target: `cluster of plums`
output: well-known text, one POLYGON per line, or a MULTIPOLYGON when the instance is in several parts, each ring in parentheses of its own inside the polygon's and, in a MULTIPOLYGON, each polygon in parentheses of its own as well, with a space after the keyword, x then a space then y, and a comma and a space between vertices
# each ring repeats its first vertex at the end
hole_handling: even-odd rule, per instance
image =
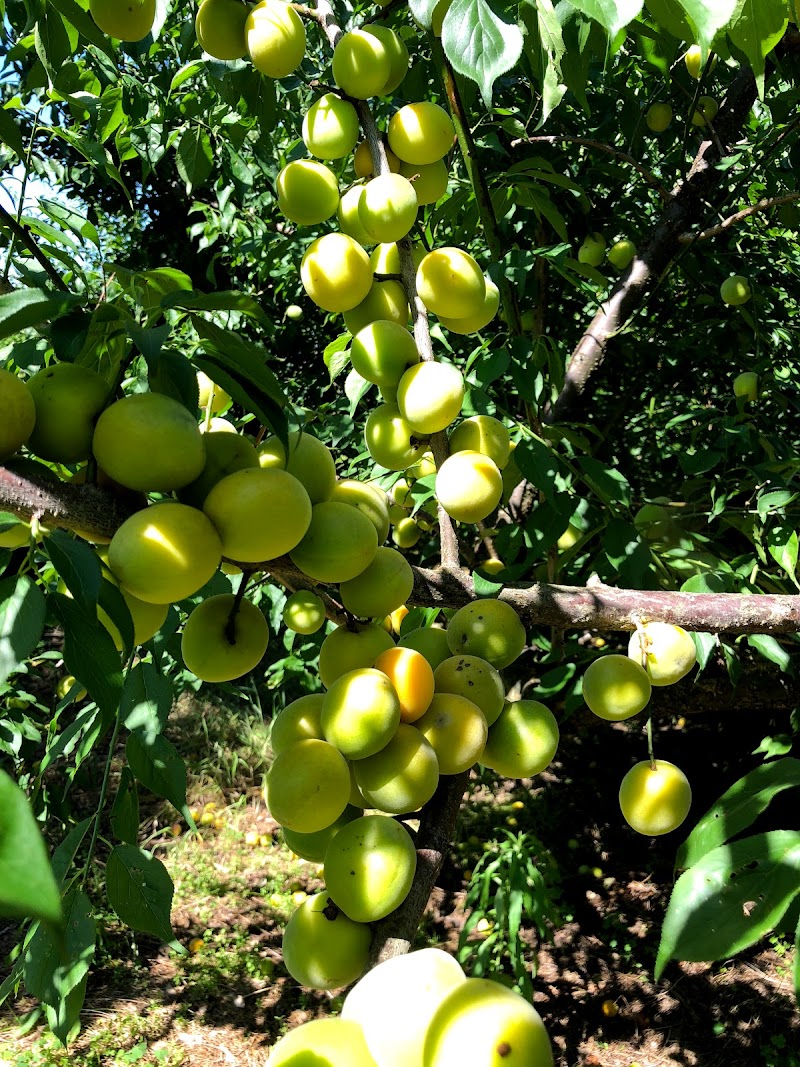
MULTIPOLYGON (((411 815, 431 799, 442 775, 458 775, 478 762, 508 777, 532 777, 551 763, 557 748, 560 733, 553 714, 539 701, 507 700, 500 670, 512 663, 525 648, 526 633, 514 609, 499 600, 484 600, 464 606, 453 615, 446 630, 434 626, 413 629, 401 636, 398 644, 381 624, 339 626, 323 640, 318 668, 326 692, 300 697, 275 717, 270 735, 274 758, 265 782, 265 800, 272 815, 282 826, 286 844, 300 857, 323 864, 326 890, 302 904, 289 920, 284 937, 284 960, 291 975, 303 985, 330 990, 351 983, 365 968, 371 940, 370 924, 387 916, 403 902, 411 886, 417 864, 413 837, 396 816, 411 815)), ((298 623, 291 597, 285 613, 290 625, 298 623)))
POLYGON ((484 1067, 553 1067, 552 1048, 542 1020, 533 1006, 507 987, 486 979, 467 977, 454 958, 438 948, 428 948, 384 961, 370 971, 347 994, 339 1017, 302 1023, 274 1045, 270 1055, 270 1067, 287 1067, 306 1063, 329 1067, 459 1067, 466 1064, 484 1067))
MULTIPOLYGON (((600 718, 616 722, 628 719, 640 713, 649 703, 652 687, 675 684, 690 671, 696 662, 696 648, 691 635, 680 626, 659 622, 645 622, 631 634, 627 655, 606 654, 593 661, 585 671, 582 683, 583 699, 591 711, 600 718)), ((689 812, 692 797, 690 784, 684 773, 671 762, 653 759, 636 763, 625 776, 620 786, 619 799, 623 817, 634 830, 651 837, 671 832, 684 822, 689 812)))

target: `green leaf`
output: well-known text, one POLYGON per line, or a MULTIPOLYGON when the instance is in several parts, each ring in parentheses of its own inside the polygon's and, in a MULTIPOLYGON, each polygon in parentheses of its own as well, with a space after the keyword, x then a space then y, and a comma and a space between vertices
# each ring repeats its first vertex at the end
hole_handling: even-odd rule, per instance
POLYGON ((173 701, 173 688, 170 680, 151 663, 144 662, 136 665, 126 676, 120 706, 120 716, 126 728, 132 732, 136 732, 146 745, 152 744, 165 727, 173 701))
POLYGON ((107 35, 100 30, 92 18, 73 0, 50 0, 51 6, 60 12, 63 17, 87 40, 116 63, 116 55, 112 44, 107 35))
POLYGON ((681 0, 645 0, 645 7, 657 24, 681 41, 694 41, 697 32, 687 18, 681 0))
POLYGON ((166 868, 158 859, 147 852, 131 845, 123 844, 115 847, 109 856, 106 872, 108 902, 120 920, 132 929, 151 934, 168 943, 173 938, 170 915, 174 887, 166 868))
POLYGON ((441 39, 445 54, 456 71, 479 85, 485 106, 491 108, 494 81, 515 66, 522 52, 523 36, 518 26, 503 21, 484 0, 454 0, 444 17, 441 39))
POLYGON ((13 119, 11 111, 0 106, 0 144, 4 144, 14 152, 20 159, 24 158, 25 150, 20 129, 13 119))
POLYGON ((51 864, 54 876, 59 885, 63 888, 75 857, 82 843, 89 828, 94 823, 94 816, 90 816, 72 828, 68 834, 54 851, 51 860, 51 864))
POLYGON ((433 13, 439 1, 440 0, 409 0, 408 6, 414 19, 425 29, 430 29, 433 13))
POLYGON ((27 328, 37 327, 57 317, 74 305, 84 303, 83 299, 72 294, 31 288, 27 289, 16 289, 9 293, 0 296, 0 340, 27 328))
POLYGON ((324 364, 328 369, 331 383, 350 364, 350 353, 349 348, 352 336, 348 333, 343 333, 327 345, 323 353, 324 364))
POLYGON ((691 635, 694 642, 697 654, 697 661, 700 671, 704 670, 712 654, 717 647, 717 638, 715 634, 704 632, 693 632, 691 635))
POLYGON ((176 151, 176 159, 178 172, 185 183, 187 193, 191 193, 193 189, 204 184, 212 172, 213 166, 213 155, 210 137, 205 129, 198 127, 193 127, 184 131, 180 137, 176 151))
POLYGON ((729 22, 741 0, 716 0, 712 3, 707 0, 646 0, 647 7, 657 22, 679 39, 700 44, 704 52, 711 48, 712 42, 717 35, 729 22))
POLYGON ((49 1028, 65 1048, 76 1036, 80 1028, 80 1015, 85 999, 88 977, 88 973, 81 982, 73 989, 55 1006, 45 1005, 45 1015, 49 1028))
POLYGON ((740 779, 721 796, 699 821, 690 835, 678 851, 676 858, 676 867, 680 869, 691 867, 709 852, 748 827, 769 805, 774 796, 785 790, 800 787, 800 760, 791 757, 759 766, 740 779))
MULTIPOLYGON (((526 28, 525 49, 540 85, 542 101, 541 111, 535 129, 540 129, 561 101, 567 89, 562 70, 562 64, 566 51, 561 24, 556 13, 552 0, 538 0, 534 3, 526 0, 520 6, 520 15, 526 28)), ((562 233, 562 227, 556 226, 557 232, 562 233)), ((555 210, 551 202, 549 207, 555 210)))
POLYGON ((119 784, 110 815, 112 829, 117 839, 126 844, 137 845, 139 826, 139 804, 136 783, 132 773, 128 767, 123 767, 119 784))
POLYGON ((372 384, 361 376, 353 367, 349 372, 345 381, 344 391, 349 403, 349 417, 353 419, 357 407, 360 401, 371 388, 372 384))
POLYGON ((179 292, 165 296, 160 303, 163 308, 176 308, 184 310, 217 311, 235 311, 250 318, 271 329, 272 323, 260 303, 245 293, 232 291, 220 291, 206 294, 194 289, 189 292, 179 292))
POLYGON ((83 892, 78 890, 68 894, 64 901, 64 922, 63 931, 39 925, 26 950, 24 978, 27 991, 43 1003, 55 1006, 85 979, 95 952, 96 931, 91 902, 83 892))
POLYGON ((184 354, 168 350, 160 352, 155 370, 149 369, 148 380, 151 391, 160 393, 176 400, 193 413, 197 411, 199 400, 199 392, 196 370, 184 354))
POLYGON ((608 34, 611 39, 638 16, 642 10, 643 0, 569 0, 570 5, 585 15, 599 23, 608 34))
POLYGON ((567 475, 567 469, 561 460, 546 443, 532 436, 528 436, 519 443, 514 453, 514 459, 524 477, 544 493, 548 500, 554 503, 560 489, 559 481, 567 475))
POLYGON ((778 830, 754 836, 713 849, 679 878, 673 890, 664 921, 654 975, 657 981, 669 960, 696 961, 715 961, 732 956, 758 941, 775 927, 800 889, 800 832, 778 830))
POLYGON ((791 657, 788 651, 771 635, 753 634, 747 637, 747 643, 767 659, 779 666, 782 672, 793 673, 791 657))
POLYGON ((580 457, 578 463, 584 474, 584 480, 603 502, 607 504, 618 502, 626 505, 630 505, 631 495, 630 486, 626 478, 619 470, 607 466, 593 457, 580 457))
POLYGON ((96 612, 85 608, 69 597, 56 593, 51 598, 54 609, 64 629, 64 658, 68 671, 82 683, 107 718, 113 715, 119 706, 123 683, 120 655, 107 629, 98 621, 96 612))
POLYGON ((46 614, 46 601, 41 589, 27 576, 0 579, 0 684, 4 683, 11 674, 19 668, 36 646, 42 636, 46 614))
POLYGON ((748 59, 755 75, 760 98, 764 98, 764 88, 765 59, 782 37, 788 24, 788 12, 786 0, 740 0, 740 4, 734 17, 727 27, 727 33, 732 43, 743 52, 748 59))
POLYGON ((60 530, 55 530, 45 540, 44 547, 56 571, 75 600, 88 611, 97 606, 101 581, 101 569, 99 557, 86 542, 70 536, 60 530))
POLYGON ((784 508, 797 497, 797 493, 784 489, 767 491, 759 496, 757 504, 757 510, 762 522, 771 511, 784 508))
POLYGON ((44 67, 51 85, 56 81, 59 71, 71 54, 71 48, 69 38, 61 16, 49 6, 37 22, 34 32, 34 38, 36 51, 44 67))
POLYGON ((495 598, 503 587, 503 583, 499 583, 490 580, 483 576, 478 571, 472 571, 473 586, 476 598, 495 598))
POLYGON ((286 397, 276 377, 266 364, 271 356, 262 346, 246 340, 233 331, 224 329, 198 315, 191 315, 192 322, 203 343, 202 347, 208 357, 215 360, 225 371, 227 377, 240 381, 245 389, 254 387, 259 393, 263 393, 267 401, 282 406, 286 404, 286 397))
POLYGON ((0 914, 14 918, 34 917, 56 925, 63 919, 60 894, 41 833, 25 795, 9 775, 0 769, 0 914))
POLYGON ((132 733, 129 738, 126 747, 126 756, 131 769, 137 780, 153 793, 170 801, 179 812, 186 808, 186 770, 184 762, 173 745, 163 735, 159 735, 149 742, 140 734, 132 733))
POLYGON ((783 521, 772 524, 767 531, 765 538, 766 545, 771 556, 793 581, 797 584, 795 573, 797 567, 799 542, 797 533, 792 524, 783 521))

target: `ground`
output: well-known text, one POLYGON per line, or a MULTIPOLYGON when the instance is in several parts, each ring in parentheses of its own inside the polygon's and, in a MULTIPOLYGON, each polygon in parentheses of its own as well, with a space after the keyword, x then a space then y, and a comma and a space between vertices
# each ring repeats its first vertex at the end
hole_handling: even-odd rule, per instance
MULTIPOLYGON (((556 762, 534 781, 498 781, 473 777, 456 842, 419 934, 419 945, 440 944, 456 953, 472 899, 480 896, 482 868, 499 857, 499 869, 514 877, 510 854, 531 858, 543 875, 537 906, 540 923, 551 931, 552 941, 537 937, 535 916, 526 915, 521 936, 525 965, 536 965, 533 997, 553 1040, 558 1067, 800 1067, 800 1020, 792 994, 792 939, 775 935, 741 957, 716 964, 671 964, 661 982, 653 983, 652 969, 681 831, 653 841, 636 835, 623 825, 616 803, 617 784, 630 764, 647 753, 640 723, 606 724, 585 713, 566 721, 556 762), (556 924, 547 924, 547 909, 558 913, 556 924)), ((273 1040, 303 1020, 337 1011, 342 997, 300 990, 281 967, 280 931, 297 902, 321 887, 319 868, 288 853, 261 800, 260 785, 268 752, 266 724, 239 710, 186 696, 177 707, 170 735, 189 762, 191 803, 219 821, 192 835, 172 810, 152 800, 143 807, 142 839, 164 859, 175 881, 174 929, 185 955, 122 929, 108 911, 97 910, 103 931, 90 981, 79 1040, 66 1052, 44 1033, 33 1002, 22 997, 0 1017, 0 1067, 95 1067, 137 1063, 145 1067, 255 1067, 265 1063, 273 1040), (259 833, 260 844, 247 845, 245 834, 259 833)), ((680 764, 694 785, 693 819, 755 761, 752 753, 765 735, 786 730, 785 717, 728 708, 723 715, 691 715, 697 694, 688 680, 673 688, 656 721, 656 754, 680 764)), ((464 963, 468 973, 495 960, 510 982, 509 956, 502 951, 495 885, 489 887, 487 911, 469 937, 474 955, 464 963)), ((796 801, 775 812, 775 825, 798 826, 796 801)), ((14 927, 0 927, 0 953, 4 958, 17 940, 14 927)), ((91 808, 94 782, 89 778, 75 802, 91 808)))

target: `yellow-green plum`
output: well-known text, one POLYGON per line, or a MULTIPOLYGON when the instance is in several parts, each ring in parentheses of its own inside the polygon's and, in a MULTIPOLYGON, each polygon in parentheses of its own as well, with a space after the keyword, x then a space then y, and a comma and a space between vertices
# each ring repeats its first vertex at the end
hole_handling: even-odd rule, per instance
POLYGON ((434 694, 434 678, 433 671, 429 663, 421 653, 413 648, 398 646, 382 652, 375 660, 374 667, 388 677, 394 688, 400 704, 401 722, 412 723, 419 719, 429 707, 434 694))
POLYGON ((397 242, 408 234, 416 220, 418 204, 415 189, 411 182, 400 174, 387 173, 373 178, 364 186, 363 193, 359 200, 358 209, 360 222, 373 241, 383 243, 397 242))
POLYGON ((499 289, 490 278, 485 277, 485 290, 483 302, 474 309, 472 313, 464 317, 454 318, 440 316, 440 324, 451 332, 461 335, 466 335, 478 332, 486 327, 495 317, 498 311, 500 299, 499 289))
POLYGON ((476 656, 468 655, 448 656, 434 670, 434 683, 436 692, 460 695, 478 706, 483 713, 489 728, 496 721, 503 709, 505 698, 505 689, 499 672, 488 662, 476 656))
POLYGON ((0 531, 0 549, 13 549, 28 546, 31 540, 31 527, 26 523, 20 522, 0 531))
POLYGON ((670 104, 665 102, 658 102, 651 105, 646 114, 645 118, 646 124, 651 131, 655 133, 659 133, 663 132, 668 128, 672 121, 673 115, 673 110, 670 104))
POLYGON ((697 100, 697 105, 692 114, 691 120, 693 125, 703 127, 708 125, 714 120, 719 109, 719 105, 714 97, 703 95, 697 100))
POLYGON ((655 760, 653 765, 648 761, 639 762, 627 772, 620 786, 619 795, 620 808, 627 823, 638 833, 649 836, 659 836, 670 832, 682 824, 688 815, 692 800, 691 786, 685 774, 671 762, 663 760, 655 760))
MULTIPOLYGON (((691 77, 699 80, 702 74, 704 66, 702 50, 700 45, 694 44, 689 47, 684 55, 684 62, 687 70, 691 77)), ((718 58, 715 53, 710 53, 710 57, 711 61, 708 73, 712 73, 717 66, 718 58)))
POLYGON ((343 503, 356 508, 364 514, 375 526, 379 545, 383 544, 388 534, 389 528, 388 503, 386 495, 382 489, 374 485, 353 479, 343 479, 337 483, 330 497, 331 501, 343 503))
POLYGON ((653 686, 661 686, 674 684, 686 675, 696 663, 696 647, 690 634, 680 626, 659 622, 643 623, 641 629, 634 631, 629 640, 628 655, 631 659, 644 666, 653 686), (643 661, 643 642, 645 657, 643 661))
POLYGON ((197 478, 181 489, 178 494, 182 502, 201 508, 208 494, 216 484, 229 475, 243 469, 256 469, 259 465, 258 454, 250 438, 226 431, 212 431, 203 436, 205 448, 205 461, 203 469, 197 478))
POLYGON ((214 526, 204 513, 187 505, 167 501, 153 505, 134 514, 119 527, 109 545, 107 561, 114 576, 123 588, 147 603, 168 604, 180 601, 194 594, 209 581, 220 565, 222 552, 220 538, 214 526))
POLYGON ((247 47, 254 66, 259 72, 275 79, 284 78, 297 69, 305 56, 306 37, 302 19, 290 4, 279 0, 262 0, 249 13, 245 28, 247 47))
POLYGON ((398 405, 401 415, 417 434, 430 435, 444 430, 455 420, 460 412, 465 392, 464 377, 454 365, 433 361, 424 361, 411 366, 403 375, 398 385, 398 405))
POLYGON ((651 693, 651 681, 641 664, 622 654, 610 654, 599 657, 588 666, 584 674, 582 685, 582 695, 589 709, 598 717, 611 721, 625 720, 641 712, 649 701, 651 693))
POLYGON ((339 585, 342 606, 353 615, 362 618, 382 618, 406 602, 413 588, 414 576, 410 565, 401 553, 389 547, 379 547, 371 563, 357 576, 339 585))
POLYGON ((367 253, 356 241, 344 234, 334 232, 326 234, 314 241, 306 251, 301 262, 301 279, 307 295, 320 307, 329 312, 345 312, 357 307, 368 295, 372 286, 372 274, 367 253))
POLYGON ((299 590, 288 597, 284 606, 282 617, 287 628, 303 635, 309 635, 317 632, 324 624, 326 620, 325 606, 321 598, 310 590, 299 590))
POLYGON ((419 295, 428 310, 441 317, 457 319, 472 315, 484 303, 486 286, 484 276, 476 260, 464 250, 456 247, 445 246, 435 249, 424 256, 417 269, 416 282, 419 295))
POLYGON ((270 734, 270 747, 276 756, 299 740, 317 739, 324 740, 321 724, 321 711, 324 700, 324 694, 307 694, 294 700, 276 715, 272 722, 270 734))
POLYGON ((720 287, 720 294, 723 302, 731 306, 739 306, 749 301, 752 295, 748 280, 744 276, 734 275, 724 280, 720 287))
POLYGON ((288 320, 295 322, 300 321, 304 318, 304 312, 302 307, 296 304, 291 304, 286 307, 285 316, 288 320))
POLYGON ((481 761, 484 765, 509 778, 528 778, 540 773, 553 761, 559 742, 559 730, 557 722, 551 711, 542 703, 532 700, 506 701, 498 718, 489 730, 488 737, 481 761))
POLYGON ((422 534, 422 530, 419 524, 412 517, 405 517, 396 522, 392 534, 392 539, 395 545, 401 549, 409 549, 415 546, 419 541, 422 534))
POLYGON ((551 1046, 543 1021, 531 1003, 510 988, 487 979, 469 977, 450 992, 439 1005, 426 1031, 421 1067, 455 1067, 467 1063, 474 1067, 553 1067, 553 1056, 551 1046))
POLYGON ((409 53, 403 40, 395 30, 379 23, 372 23, 361 27, 364 31, 378 38, 383 45, 388 56, 390 65, 389 76, 377 95, 384 96, 391 94, 401 83, 407 72, 409 64, 409 53))
POLYGON ((313 1019, 294 1028, 273 1045, 269 1053, 270 1067, 377 1067, 366 1046, 361 1028, 356 1024, 337 1017, 320 1019, 313 1019))
POLYGON ((282 945, 283 961, 290 975, 303 986, 314 989, 329 990, 349 985, 362 974, 366 966, 372 935, 369 925, 351 920, 330 901, 327 893, 323 892, 307 898, 293 913, 284 931, 282 945))
POLYGON ((501 601, 490 599, 481 599, 459 609, 453 616, 446 632, 449 646, 453 655, 471 655, 484 659, 498 670, 502 670, 516 660, 526 645, 526 632, 514 608, 501 601))
POLYGON ((324 880, 329 894, 336 904, 354 921, 367 923, 377 921, 394 911, 408 895, 416 868, 416 853, 412 837, 401 823, 386 815, 364 815, 341 828, 329 845, 324 859, 324 880))
POLYGON ((451 517, 462 522, 475 523, 489 516, 497 507, 501 499, 503 487, 503 479, 498 467, 491 458, 471 450, 457 451, 446 459, 437 472, 435 490, 437 500, 451 517))
POLYGON ((502 422, 490 415, 475 415, 464 420, 449 435, 450 454, 462 451, 473 451, 489 457, 501 471, 508 463, 511 453, 511 442, 509 432, 502 422))
POLYGON ((224 478, 211 489, 202 508, 219 533, 224 556, 240 562, 258 562, 274 559, 294 549, 303 539, 312 520, 312 506, 307 491, 297 478, 283 470, 257 467, 240 470, 224 478))
POLYGON ((302 131, 303 140, 309 152, 315 157, 325 160, 335 160, 350 154, 354 149, 358 140, 359 130, 358 118, 354 105, 333 93, 325 93, 310 106, 303 120, 302 131))
POLYGON ((432 475, 436 473, 436 464, 430 451, 427 451, 419 460, 406 471, 407 476, 417 480, 432 475))
MULTIPOLYGON (((133 645, 138 646, 146 643, 160 630, 166 619, 168 612, 168 605, 147 603, 135 597, 125 589, 121 589, 121 593, 130 613, 134 628, 133 645)), ((102 608, 98 607, 98 619, 109 632, 116 647, 119 651, 123 651, 123 639, 118 629, 109 616, 102 608)), ((106 576, 109 580, 116 581, 110 573, 106 576)))
MULTIPOLYGON (((367 141, 362 141, 357 147, 354 153, 353 160, 354 173, 357 178, 368 178, 373 176, 374 168, 369 145, 367 141)), ((400 167, 400 162, 390 149, 385 149, 390 171, 398 174, 400 167)))
POLYGON ((237 607, 234 594, 221 594, 207 599, 195 607, 186 621, 181 640, 181 653, 185 666, 197 677, 206 682, 223 682, 239 678, 257 666, 265 653, 269 639, 269 628, 263 613, 251 602, 243 598, 237 607))
POLYGON ((349 803, 342 814, 329 826, 315 833, 305 834, 290 830, 283 826, 282 830, 284 841, 287 847, 298 856, 311 862, 322 863, 329 843, 332 838, 340 828, 363 814, 363 806, 359 807, 349 803))
POLYGON ((198 42, 206 53, 219 60, 230 61, 242 58, 247 54, 247 43, 245 29, 250 9, 238 0, 202 0, 195 19, 195 29, 198 42))
MULTIPOLYGON (((208 375, 201 371, 197 373, 198 395, 198 406, 204 414, 210 405, 211 413, 216 415, 231 403, 231 398, 229 394, 212 380, 208 375)), ((204 0, 206 4, 210 0, 204 0)), ((239 0, 233 0, 235 4, 239 0)))
POLYGON ((419 165, 430 165, 443 158, 452 146, 455 134, 453 124, 449 114, 436 104, 425 101, 405 104, 390 119, 387 136, 390 148, 402 162, 419 165))
POLYGON ((467 698, 456 694, 439 692, 435 693, 425 714, 415 721, 414 725, 427 739, 436 753, 441 774, 446 775, 463 773, 480 758, 487 740, 487 722, 480 708, 467 698))
POLYGON ((7 458, 20 449, 27 441, 33 431, 36 419, 36 409, 33 397, 25 383, 15 375, 8 371, 0 369, 0 406, 3 416, 0 426, 0 460, 7 458))
MULTIPOLYGON (((373 271, 376 275, 393 274, 402 274, 402 269, 398 244, 393 242, 391 243, 382 243, 376 246, 370 254, 370 261, 373 271)), ((424 249, 418 245, 412 245, 412 258, 416 268, 426 253, 424 249)))
POLYGON ((366 296, 356 307, 345 312, 344 317, 345 326, 353 336, 357 335, 365 326, 377 320, 389 320, 405 327, 409 323, 410 312, 404 288, 399 281, 390 279, 382 281, 377 280, 372 283, 366 296))
POLYGON ((615 242, 609 249, 607 253, 608 262, 619 271, 624 271, 630 264, 636 255, 637 250, 635 244, 628 239, 623 238, 615 242))
POLYGON ((366 27, 353 30, 342 35, 333 51, 332 72, 335 83, 347 96, 362 100, 381 94, 392 73, 392 59, 383 40, 366 27))
POLYGON ((735 397, 752 403, 758 399, 759 383, 759 375, 755 372, 750 371, 748 372, 743 372, 736 376, 733 383, 733 392, 735 397))
POLYGON ((429 626, 417 628, 401 635, 399 645, 419 651, 425 658, 434 670, 445 660, 451 657, 453 653, 450 648, 446 631, 440 627, 429 626))
POLYGON ((409 1067, 420 1062, 426 1030, 440 1003, 451 990, 465 981, 464 972, 455 958, 440 948, 426 948, 385 960, 364 975, 348 993, 342 1007, 341 1018, 361 1025, 369 1049, 380 1067, 409 1067))
POLYGON ((427 438, 414 431, 402 415, 398 407, 392 404, 384 404, 375 407, 368 417, 365 426, 365 442, 371 456, 376 463, 390 470, 403 470, 412 465, 427 449, 427 438))
POLYGON ((361 573, 374 559, 378 546, 375 526, 361 511, 346 504, 332 501, 327 501, 313 506, 311 521, 306 534, 290 554, 293 563, 309 577, 317 581, 327 583, 345 582, 361 573))
POLYGON ((321 712, 321 723, 325 739, 349 759, 360 760, 379 752, 393 737, 400 723, 400 705, 396 692, 387 676, 375 668, 361 668, 342 675, 329 687, 321 712))
POLYGON ((288 434, 288 450, 276 435, 268 438, 258 447, 259 464, 264 469, 283 469, 296 478, 305 488, 313 505, 329 499, 336 484, 335 464, 330 449, 322 442, 310 434, 298 430, 288 434))
POLYGON ((283 826, 302 833, 313 833, 324 829, 341 816, 348 803, 350 792, 350 772, 345 758, 335 747, 324 740, 311 738, 298 741, 281 751, 275 758, 267 774, 264 785, 264 797, 267 807, 273 818, 283 826))
POLYGON ((85 367, 68 363, 52 364, 29 378, 27 385, 35 407, 35 423, 27 441, 27 447, 35 455, 43 459, 66 464, 71 464, 88 459, 91 454, 95 421, 104 407, 109 394, 109 387, 101 375, 85 367))
POLYGON ((410 181, 414 188, 419 206, 433 204, 443 197, 447 191, 449 176, 448 168, 442 159, 427 165, 417 165, 404 162, 400 163, 399 173, 410 181))
POLYGON ((353 185, 341 197, 337 211, 339 230, 362 246, 366 246, 373 243, 373 238, 363 225, 360 217, 359 206, 364 194, 364 185, 353 185))
POLYGON ((89 10, 97 26, 105 33, 120 40, 133 42, 141 40, 149 34, 154 23, 156 10, 156 0, 90 0, 89 10))
POLYGON ((353 631, 343 624, 327 635, 320 648, 319 669, 320 678, 326 689, 330 689, 336 680, 347 673, 362 668, 371 667, 379 655, 386 650, 394 647, 394 642, 389 634, 379 625, 360 625, 353 631))
POLYGON ((430 743, 416 727, 402 722, 388 743, 377 754, 353 761, 353 769, 357 785, 368 806, 392 814, 404 814, 417 810, 433 796, 439 781, 439 766, 436 753, 430 743))
POLYGON ((593 267, 597 267, 601 264, 605 254, 606 246, 606 242, 604 236, 598 232, 594 232, 585 237, 579 249, 577 258, 580 263, 593 267))
POLYGON ((339 205, 339 189, 337 177, 329 167, 314 160, 295 160, 286 164, 277 176, 276 187, 279 210, 290 220, 300 225, 313 225, 323 222, 335 214, 339 205))

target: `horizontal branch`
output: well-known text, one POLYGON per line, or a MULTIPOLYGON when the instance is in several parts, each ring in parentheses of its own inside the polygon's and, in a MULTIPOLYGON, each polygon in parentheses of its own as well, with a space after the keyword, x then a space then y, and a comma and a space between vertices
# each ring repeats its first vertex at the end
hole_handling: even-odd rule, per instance
POLYGON ((705 240, 724 234, 732 227, 755 213, 800 200, 800 193, 791 193, 780 196, 761 200, 735 213, 714 226, 695 234, 689 233, 681 234, 678 239, 682 244, 690 244, 696 241, 705 240))
POLYGON ((516 139, 511 142, 511 147, 515 148, 525 144, 546 143, 554 144, 562 142, 572 143, 591 148, 613 157, 627 164, 635 170, 666 199, 670 195, 668 191, 654 174, 627 153, 621 150, 594 139, 566 134, 538 135, 530 137, 516 139))

